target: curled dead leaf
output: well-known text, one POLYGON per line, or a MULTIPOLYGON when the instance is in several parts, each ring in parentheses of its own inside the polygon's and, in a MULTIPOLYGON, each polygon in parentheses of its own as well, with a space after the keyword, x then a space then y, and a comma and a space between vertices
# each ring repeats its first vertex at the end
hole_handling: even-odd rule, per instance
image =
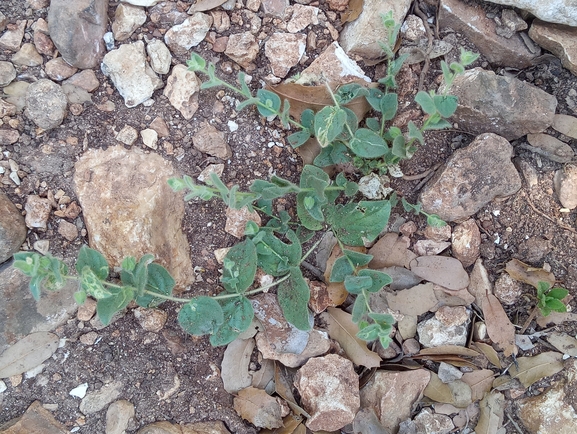
MULTIPOLYGON (((308 86, 291 82, 278 84, 274 86, 268 86, 267 88, 277 94, 283 100, 288 100, 290 104, 290 115, 296 119, 300 119, 302 112, 308 108, 316 112, 327 106, 334 104, 332 97, 325 85, 308 86)), ((357 98, 343 106, 348 108, 354 112, 358 119, 363 119, 366 113, 370 110, 370 106, 365 98, 357 98)), ((368 87, 376 87, 378 84, 368 84, 365 80, 359 79, 350 83, 355 83, 368 87)), ((334 91, 339 87, 331 85, 331 89, 334 91)))
POLYGON ((542 281, 548 283, 553 286, 555 282, 555 276, 550 272, 545 271, 543 268, 535 268, 516 259, 513 259, 507 262, 505 270, 514 279, 531 285, 537 288, 539 282, 542 281))
POLYGON ((559 372, 563 369, 562 354, 555 352, 545 352, 533 357, 521 357, 516 360, 517 363, 511 366, 509 372, 512 378, 517 378, 525 387, 529 387, 535 382, 545 377, 551 376, 559 372))

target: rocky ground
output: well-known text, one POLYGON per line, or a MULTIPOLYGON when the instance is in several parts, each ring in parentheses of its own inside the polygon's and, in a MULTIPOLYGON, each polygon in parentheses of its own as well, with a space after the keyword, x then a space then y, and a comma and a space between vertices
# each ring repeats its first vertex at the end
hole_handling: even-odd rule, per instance
MULTIPOLYGON (((4 0, 0 5, 0 374, 0 431, 12 433, 42 432, 127 433, 383 432, 572 433, 577 429, 576 315, 572 313, 577 287, 576 233, 577 177, 574 152, 577 138, 577 10, 566 2, 501 1, 509 6, 477 0, 334 0, 126 1, 4 0), (186 203, 168 188, 166 178, 183 173, 202 180, 210 170, 219 172, 225 182, 247 188, 253 180, 276 174, 296 182, 307 157, 292 150, 279 120, 262 119, 254 109, 234 110, 239 96, 225 89, 198 90, 203 77, 185 68, 191 50, 216 64, 217 76, 234 83, 238 71, 244 71, 252 91, 294 76, 306 81, 321 75, 334 82, 378 80, 385 74, 378 40, 384 37, 378 14, 391 10, 402 26, 397 52, 410 54, 398 77, 400 109, 393 123, 404 129, 410 120, 421 124, 424 115, 414 101, 416 92, 440 87, 440 60, 455 61, 462 46, 481 55, 449 90, 460 99, 450 130, 427 132, 425 145, 401 165, 402 176, 383 184, 451 224, 441 231, 427 226, 425 219, 395 208, 386 232, 368 251, 375 259, 368 267, 387 270, 395 282, 371 302, 382 311, 392 313, 397 321, 393 344, 388 349, 351 340, 350 301, 326 302, 327 286, 319 281, 332 248, 328 235, 312 262, 322 273, 310 274, 316 330, 298 335, 283 320, 273 293, 254 298, 261 329, 223 348, 212 348, 207 339, 184 334, 175 320, 180 305, 167 301, 160 310, 130 307, 105 328, 94 315, 95 301, 78 308, 73 301, 74 284, 34 302, 28 290, 28 280, 12 267, 10 257, 20 249, 49 253, 73 265, 81 245, 90 244, 117 266, 123 257, 151 252, 173 273, 181 296, 218 293, 220 250, 238 242, 238 221, 219 201, 186 203), (567 313, 533 314, 537 281, 568 289, 567 313)), ((316 103, 294 89, 289 97, 306 105, 316 103)), ((294 213, 290 198, 275 205, 294 213)))

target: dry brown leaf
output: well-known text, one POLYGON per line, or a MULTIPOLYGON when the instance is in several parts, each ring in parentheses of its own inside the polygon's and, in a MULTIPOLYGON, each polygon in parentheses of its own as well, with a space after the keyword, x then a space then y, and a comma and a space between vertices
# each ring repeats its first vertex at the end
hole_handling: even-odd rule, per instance
POLYGON ((191 15, 197 12, 202 12, 206 11, 211 10, 225 3, 228 0, 197 0, 195 4, 191 6, 188 12, 191 15))
POLYGON ((304 424, 302 424, 303 419, 299 416, 296 416, 291 414, 283 419, 283 427, 272 430, 265 429, 260 431, 261 434, 306 434, 306 428, 304 424))
POLYGON ((434 255, 430 256, 420 256, 410 262, 410 270, 419 277, 449 289, 456 290, 466 288, 469 284, 469 275, 464 269, 460 261, 455 258, 443 256, 434 255))
POLYGON ((559 332, 552 332, 547 338, 548 342, 564 354, 568 354, 568 355, 573 357, 577 357, 577 339, 565 333, 559 332))
POLYGON ((410 357, 410 359, 423 360, 428 360, 436 362, 443 362, 459 367, 467 366, 473 368, 478 367, 473 362, 463 358, 461 356, 449 355, 415 355, 410 357))
POLYGON ((531 285, 537 288, 539 282, 541 281, 546 282, 553 286, 555 282, 555 276, 550 272, 545 271, 543 268, 535 268, 516 259, 511 259, 506 265, 506 272, 514 279, 531 285))
POLYGON ((479 421, 475 429, 476 434, 496 434, 498 430, 503 424, 505 397, 500 393, 490 393, 480 402, 480 416, 479 421))
POLYGON ((234 398, 233 404, 235 409, 239 416, 258 427, 273 429, 283 427, 283 421, 281 415, 281 407, 276 398, 271 397, 263 390, 249 387, 238 392, 238 396, 234 398))
POLYGON ((59 339, 57 335, 47 332, 38 332, 30 334, 23 338, 3 352, 0 356, 0 378, 4 378, 23 373, 36 367, 52 356, 58 347, 59 339))
POLYGON ((515 330, 514 326, 510 321, 499 300, 492 294, 487 294, 485 299, 482 304, 482 309, 488 334, 492 341, 496 343, 503 351, 506 357, 517 354, 517 347, 515 343, 515 330))
POLYGON ((500 360, 496 351, 492 346, 485 343, 479 342, 475 342, 471 345, 474 345, 481 352, 486 356, 490 363, 491 363, 498 368, 501 369, 502 367, 500 360))
POLYGON ((516 378, 522 383, 524 387, 529 387, 535 382, 545 377, 551 376, 559 372, 563 369, 562 354, 555 352, 545 352, 536 356, 530 357, 521 357, 516 360, 517 364, 514 364, 510 367, 509 372, 512 378, 516 378))
POLYGON ((292 391, 291 384, 293 383, 292 378, 289 380, 290 373, 293 371, 278 362, 275 362, 275 372, 274 376, 275 386, 275 391, 280 397, 284 399, 295 414, 299 416, 310 417, 307 412, 298 405, 292 391))
POLYGON ((347 22, 351 22, 357 19, 363 9, 364 4, 364 0, 349 0, 347 8, 341 15, 341 21, 343 24, 347 22))
POLYGON ((463 356, 476 357, 480 355, 479 352, 465 347, 452 345, 445 345, 431 348, 425 348, 420 351, 418 355, 459 355, 463 356))
POLYGON ((249 373, 249 369, 250 359, 256 342, 252 339, 237 339, 231 342, 227 347, 224 353, 223 360, 221 366, 221 376, 224 388, 228 393, 233 394, 251 385, 253 381, 252 377, 249 373))
MULTIPOLYGON (((290 104, 290 115, 296 119, 300 119, 302 112, 308 108, 316 112, 327 106, 334 104, 332 97, 324 85, 313 86, 309 86, 293 83, 282 83, 274 86, 268 86, 267 88, 277 94, 283 100, 288 100, 290 104)), ((370 106, 365 98, 358 98, 343 106, 348 108, 354 112, 358 119, 363 119, 366 113, 370 110, 370 106)), ((373 87, 378 84, 369 85, 363 78, 350 82, 355 83, 368 87, 373 87)))
POLYGON ((463 408, 471 403, 471 391, 469 386, 465 383, 461 381, 456 381, 446 384, 441 381, 437 374, 431 371, 431 377, 429 382, 423 393, 426 396, 432 400, 437 402, 451 404, 457 407, 463 408))
POLYGON ((461 380, 470 386, 472 393, 472 400, 475 402, 483 399, 486 394, 491 390, 495 375, 493 371, 485 369, 475 371, 466 373, 462 376, 461 380))
POLYGON ((405 315, 418 316, 423 314, 431 310, 437 305, 438 301, 435 295, 433 283, 424 283, 408 289, 396 291, 393 293, 387 293, 385 297, 391 310, 397 311, 405 315))
POLYGON ((577 313, 569 312, 552 312, 547 316, 538 315, 536 320, 537 324, 541 327, 545 327, 549 324, 553 324, 558 325, 570 321, 577 321, 577 313))
POLYGON ((373 258, 369 264, 369 268, 376 269, 385 267, 398 266, 408 268, 411 261, 417 257, 417 255, 408 249, 409 245, 405 238, 393 232, 390 232, 383 235, 367 253, 373 255, 373 258))
POLYGON ((352 316, 340 309, 329 307, 325 313, 321 314, 321 318, 326 322, 328 329, 329 336, 340 344, 348 358, 355 364, 371 368, 380 366, 382 359, 374 352, 369 350, 366 345, 366 342, 356 337, 359 330, 358 325, 352 322, 352 316))
POLYGON ((272 381, 274 381, 275 371, 275 361, 268 359, 264 359, 261 364, 261 368, 257 371, 252 374, 252 386, 256 388, 262 389, 266 389, 268 384, 272 381))

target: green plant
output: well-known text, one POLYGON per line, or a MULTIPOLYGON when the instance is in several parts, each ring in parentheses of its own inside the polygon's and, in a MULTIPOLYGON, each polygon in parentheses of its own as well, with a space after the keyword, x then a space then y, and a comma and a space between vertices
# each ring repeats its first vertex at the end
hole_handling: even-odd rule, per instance
POLYGON ((561 301, 569 294, 568 290, 561 288, 552 288, 552 285, 543 281, 539 281, 537 287, 537 297, 538 301, 537 308, 539 309, 543 316, 548 316, 552 311, 557 312, 567 312, 567 306, 561 301))
MULTIPOLYGON (((245 239, 232 247, 224 258, 221 282, 224 289, 219 295, 182 298, 172 296, 174 281, 166 269, 154 262, 153 255, 125 258, 120 267, 119 282, 109 282, 109 265, 102 254, 85 246, 80 251, 76 266, 77 276, 72 276, 64 262, 49 255, 28 252, 16 253, 14 266, 31 277, 30 289, 37 300, 42 289, 53 290, 61 288, 67 279, 79 281, 79 289, 75 294, 76 302, 83 303, 88 295, 97 299, 97 312, 103 323, 108 324, 115 313, 123 309, 133 300, 140 306, 154 307, 169 299, 183 304, 177 319, 184 330, 193 335, 209 335, 212 345, 226 345, 249 327, 254 316, 252 305, 248 297, 275 287, 279 303, 286 319, 299 330, 311 329, 311 317, 308 310, 310 292, 300 266, 315 248, 316 244, 303 253, 303 245, 318 231, 329 229, 335 234, 343 255, 335 261, 329 278, 330 282, 342 282, 349 293, 356 295, 352 311, 353 319, 359 326, 358 337, 370 341, 377 339, 387 348, 394 320, 392 316, 373 311, 369 303, 370 294, 379 291, 391 282, 390 275, 366 268, 373 256, 352 250, 349 246, 362 246, 375 240, 387 225, 391 210, 398 203, 395 193, 387 200, 374 201, 354 200, 359 186, 340 172, 333 180, 320 167, 351 161, 364 170, 377 170, 383 173, 402 159, 413 155, 415 139, 423 144, 423 132, 428 129, 443 128, 449 124, 442 118, 452 115, 456 107, 456 97, 419 92, 415 99, 428 115, 421 128, 409 122, 407 137, 396 127, 387 127, 387 122, 395 117, 398 105, 397 94, 389 92, 396 87, 395 77, 405 58, 394 59, 393 48, 399 28, 389 14, 382 19, 389 34, 382 47, 389 56, 386 76, 380 81, 385 90, 370 89, 354 84, 343 85, 333 92, 328 88, 334 103, 315 113, 309 109, 303 111, 298 122, 289 115, 290 103, 271 91, 260 88, 253 97, 242 72, 237 75, 240 88, 217 78, 215 65, 193 53, 188 63, 189 69, 206 74, 209 79, 201 85, 201 89, 223 86, 244 97, 237 110, 254 104, 261 115, 268 118, 278 116, 285 127, 294 126, 300 130, 288 136, 289 143, 296 148, 314 136, 323 149, 312 165, 305 165, 298 184, 274 175, 270 180, 255 179, 246 192, 239 191, 238 185, 228 187, 213 173, 206 185, 195 184, 189 176, 169 179, 169 185, 176 191, 188 191, 184 200, 220 198, 229 208, 258 210, 270 218, 263 228, 250 221, 245 228, 245 239), (358 98, 365 98, 380 117, 364 119, 364 128, 355 114, 343 105, 358 98), (273 213, 273 201, 289 194, 296 195, 296 222, 287 211, 273 213), (257 267, 276 278, 275 282, 262 287, 253 288, 257 267)), ((447 83, 477 57, 462 50, 461 62, 442 69, 447 83)), ((420 205, 411 205, 402 199, 405 210, 425 215, 429 224, 436 226, 445 224, 439 217, 422 212, 420 205)))

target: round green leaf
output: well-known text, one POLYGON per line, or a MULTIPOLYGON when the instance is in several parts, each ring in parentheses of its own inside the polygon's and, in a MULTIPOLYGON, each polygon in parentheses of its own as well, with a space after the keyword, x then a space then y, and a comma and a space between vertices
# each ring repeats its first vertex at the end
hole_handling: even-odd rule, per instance
POLYGON ((363 128, 356 130, 353 138, 350 140, 349 145, 350 149, 358 156, 364 158, 376 158, 385 155, 388 151, 388 147, 386 142, 383 138, 373 131, 363 128))
POLYGON ((263 89, 259 89, 257 92, 257 97, 262 105, 257 105, 257 108, 260 114, 264 117, 268 117, 276 114, 280 111, 281 107, 281 102, 280 98, 276 93, 263 89))
POLYGON ((205 296, 200 296, 194 298, 188 303, 183 306, 180 311, 177 318, 180 325, 187 333, 197 336, 208 334, 212 334, 224 323, 224 315, 223 310, 218 302, 214 298, 205 296))

